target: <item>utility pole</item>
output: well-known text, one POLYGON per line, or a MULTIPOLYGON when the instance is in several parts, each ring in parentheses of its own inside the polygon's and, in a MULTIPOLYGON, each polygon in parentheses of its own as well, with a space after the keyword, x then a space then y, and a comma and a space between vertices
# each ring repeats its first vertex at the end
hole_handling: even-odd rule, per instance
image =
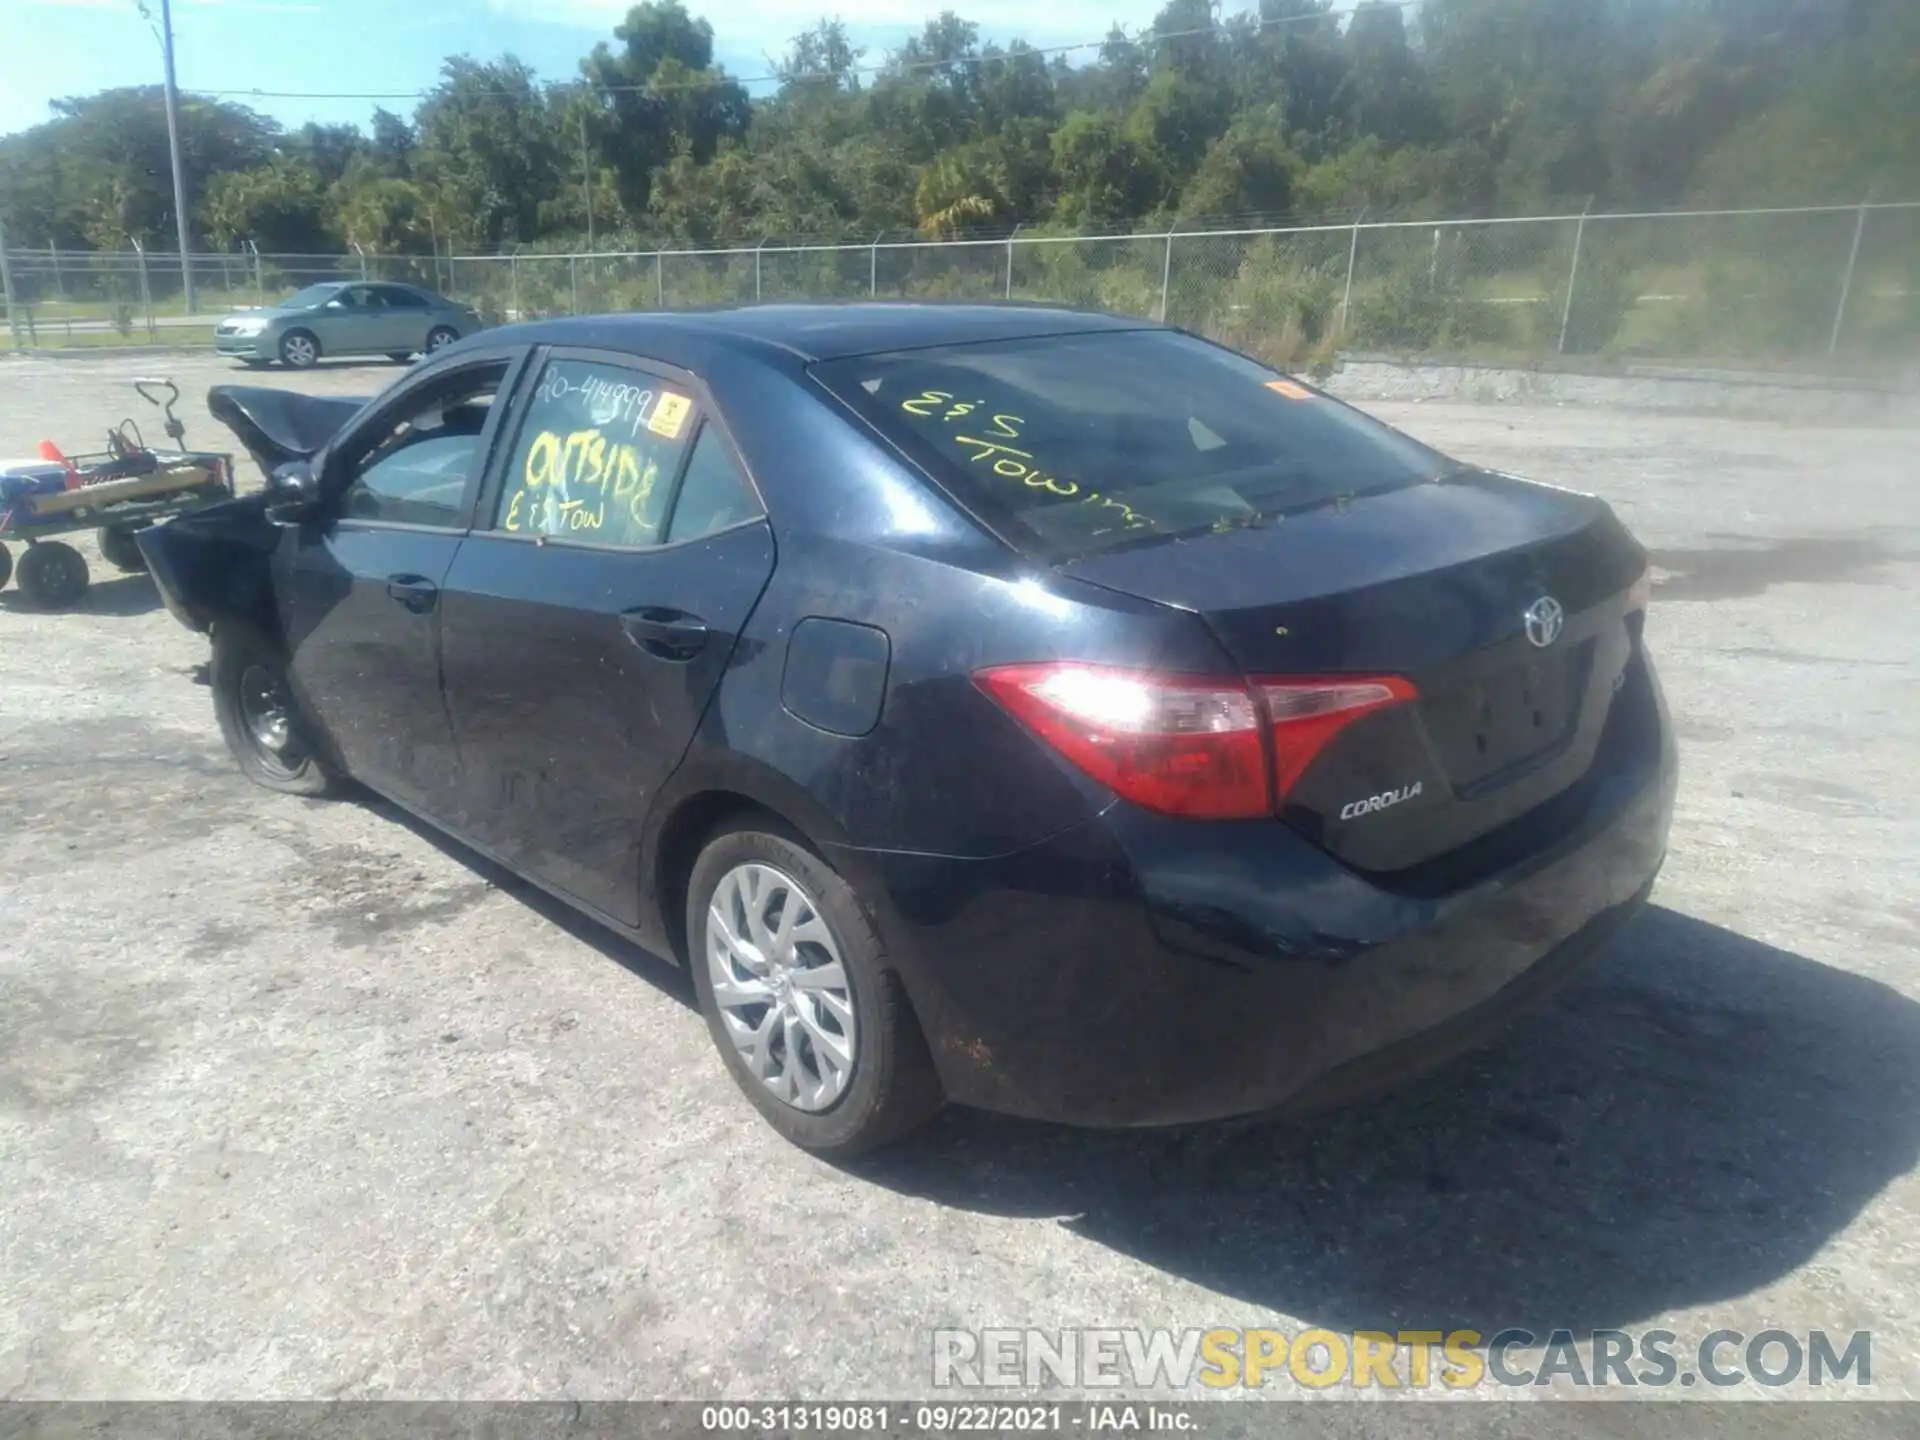
MULTIPOLYGON (((188 214, 188 198, 184 179, 178 119, 178 105, 173 33, 171 22, 171 0, 160 0, 161 18, 157 30, 163 54, 164 70, 164 99, 169 141, 176 220, 176 227, 185 311, 191 316, 195 309, 190 253, 188 214)), ((152 25, 152 17, 143 0, 137 0, 139 11, 152 25)))

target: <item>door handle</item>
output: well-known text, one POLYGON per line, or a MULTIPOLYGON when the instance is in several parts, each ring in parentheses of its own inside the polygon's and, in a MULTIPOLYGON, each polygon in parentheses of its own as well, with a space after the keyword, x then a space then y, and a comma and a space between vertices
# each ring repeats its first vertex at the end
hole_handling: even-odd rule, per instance
POLYGON ((387 592, 390 598, 412 612, 423 614, 433 609, 437 598, 437 587, 429 580, 422 576, 410 574, 399 574, 388 577, 387 592))
POLYGON ((699 617, 677 610, 650 607, 621 614, 619 618, 622 629, 637 646, 660 659, 689 660, 704 647, 710 634, 708 627, 699 617))

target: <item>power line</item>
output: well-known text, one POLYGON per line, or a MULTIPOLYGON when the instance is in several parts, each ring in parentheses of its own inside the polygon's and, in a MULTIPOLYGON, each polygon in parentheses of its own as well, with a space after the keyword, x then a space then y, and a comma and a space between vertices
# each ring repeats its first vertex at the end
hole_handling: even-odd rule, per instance
MULTIPOLYGON (((658 93, 706 88, 729 83, 745 86, 840 79, 851 76, 881 76, 972 65, 1017 63, 1023 60, 1101 49, 1113 42, 1111 35, 1100 39, 1045 47, 1024 46, 1018 53, 976 54, 937 60, 891 62, 836 71, 777 73, 748 77, 724 76, 660 84, 598 85, 584 80, 553 82, 553 89, 587 91, 596 94, 658 93)), ((347 100, 372 101, 425 99, 439 92, 437 88, 402 92, 294 92, 258 89, 195 89, 182 92, 207 99, 347 100)), ((1200 36, 1220 37, 1229 28, 1225 24, 1143 34, 1131 43, 1151 45, 1200 36)), ((1252 20, 1252 31, 1258 32, 1285 25, 1323 23, 1341 18, 1332 10, 1305 14, 1252 20)), ((1423 0, 1364 0, 1359 9, 1413 9, 1423 0)), ((516 89, 494 88, 473 93, 496 96, 520 94, 516 89)))

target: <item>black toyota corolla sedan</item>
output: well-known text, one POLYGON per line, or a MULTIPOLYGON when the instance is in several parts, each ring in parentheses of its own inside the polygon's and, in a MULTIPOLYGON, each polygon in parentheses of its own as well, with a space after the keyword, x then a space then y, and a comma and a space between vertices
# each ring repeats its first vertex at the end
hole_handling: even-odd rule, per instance
POLYGON ((1456 463, 1298 380, 1173 328, 1049 308, 852 305, 573 319, 503 328, 447 348, 369 403, 221 388, 209 400, 275 475, 266 491, 143 533, 140 542, 173 615, 211 634, 216 715, 244 771, 267 787, 311 795, 355 779, 649 949, 688 965, 717 1051, 744 1091, 783 1135, 818 1152, 849 1154, 900 1134, 946 1101, 1102 1127, 1185 1122, 1328 1104, 1434 1063, 1567 976, 1641 906, 1664 856, 1676 767, 1663 701, 1644 643, 1646 555, 1600 500, 1456 463))

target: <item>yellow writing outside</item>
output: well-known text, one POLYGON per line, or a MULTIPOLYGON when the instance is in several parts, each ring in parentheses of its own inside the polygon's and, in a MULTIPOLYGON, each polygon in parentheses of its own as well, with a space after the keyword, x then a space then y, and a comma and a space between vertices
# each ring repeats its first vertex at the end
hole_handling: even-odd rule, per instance
POLYGON ((551 431, 540 432, 530 444, 523 467, 521 488, 513 492, 501 526, 506 531, 551 534, 605 530, 610 513, 616 518, 616 529, 631 527, 624 539, 648 538, 655 526, 650 507, 660 473, 658 460, 650 456, 643 462, 633 443, 610 442, 599 429, 586 429, 562 435, 551 431))

